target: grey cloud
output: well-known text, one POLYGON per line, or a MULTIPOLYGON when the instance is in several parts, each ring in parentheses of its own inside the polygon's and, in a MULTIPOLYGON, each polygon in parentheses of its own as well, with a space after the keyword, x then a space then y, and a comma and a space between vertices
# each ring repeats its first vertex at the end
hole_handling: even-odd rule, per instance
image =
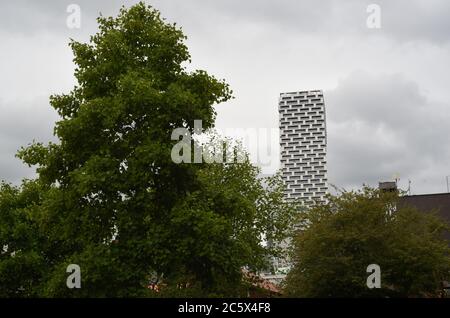
MULTIPOLYGON (((203 32, 220 29, 224 32, 233 24, 254 24, 261 28, 280 29, 289 34, 299 34, 304 33, 331 36, 345 36, 349 34, 365 37, 375 35, 402 41, 429 41, 440 44, 450 41, 450 19, 450 2, 443 0, 399 0, 395 1, 383 0, 350 0, 346 1, 332 0, 311 1, 283 0, 263 0, 253 1, 231 0, 154 0, 147 3, 162 11, 163 15, 171 20, 203 32), (382 29, 372 30, 366 27, 367 6, 373 3, 379 4, 381 8, 382 29)), ((48 0, 42 1, 20 0, 12 2, 1 2, 0 7, 0 25, 2 30, 15 33, 34 34, 41 32, 56 32, 71 36, 87 36, 96 24, 95 19, 101 11, 105 15, 115 15, 122 5, 129 6, 139 1, 135 0, 121 1, 117 0, 107 1, 72 0, 56 1, 48 0), (72 2, 81 6, 83 26, 80 30, 70 30, 64 25, 68 14, 65 9, 72 2)))
POLYGON ((384 0, 380 2, 382 10, 382 27, 383 31, 386 35, 391 36, 400 41, 415 41, 419 40, 429 42, 440 45, 449 43, 450 37, 450 2, 445 0, 402 0, 394 1, 384 0))
POLYGON ((56 140, 53 136, 53 129, 57 116, 56 112, 50 107, 46 98, 38 98, 31 102, 21 102, 17 101, 13 103, 0 101, 0 111, 1 115, 0 120, 0 179, 17 184, 23 178, 27 177, 29 178, 34 176, 34 169, 29 168, 14 156, 18 149, 22 146, 26 146, 34 140, 46 143, 51 140, 56 140))
POLYGON ((60 1, 50 0, 35 1, 31 0, 18 0, 14 1, 4 1, 0 3, 0 26, 3 32, 28 36, 33 36, 42 33, 50 33, 63 35, 69 37, 83 37, 85 40, 91 32, 96 29, 96 19, 100 13, 106 16, 117 14, 120 7, 124 5, 128 6, 139 1, 121 1, 117 0, 105 1, 73 0, 64 0, 60 1), (81 12, 81 29, 69 29, 66 24, 66 19, 70 14, 66 10, 70 4, 75 4, 80 6, 81 12))
POLYGON ((349 0, 345 1, 333 0, 309 1, 285 0, 260 0, 256 1, 224 0, 209 1, 205 0, 175 0, 173 1, 156 1, 150 2, 159 9, 188 24, 209 25, 203 31, 210 29, 223 29, 235 24, 254 24, 263 29, 279 29, 289 35, 309 34, 336 37, 342 37, 350 35, 361 37, 379 36, 398 41, 404 42, 419 41, 432 42, 439 45, 448 43, 450 39, 450 19, 450 2, 443 0, 377 0, 349 0), (366 23, 368 15, 367 6, 374 3, 381 7, 381 29, 368 29, 366 23))
POLYGON ((431 186, 424 183, 432 181, 436 190, 441 187, 444 176, 442 168, 450 161, 450 125, 449 104, 444 104, 429 100, 421 92, 417 84, 398 75, 382 75, 376 76, 357 71, 341 81, 336 89, 327 92, 327 103, 329 150, 329 167, 330 181, 337 185, 351 188, 366 183, 373 185, 384 179, 392 179, 393 175, 398 173, 404 182, 408 179, 415 180, 416 191, 424 191, 431 186))

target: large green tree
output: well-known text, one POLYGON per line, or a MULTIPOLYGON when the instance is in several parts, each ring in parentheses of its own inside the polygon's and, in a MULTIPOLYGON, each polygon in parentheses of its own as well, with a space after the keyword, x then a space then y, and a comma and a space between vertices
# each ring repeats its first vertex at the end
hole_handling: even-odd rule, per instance
POLYGON ((450 278, 449 242, 444 239, 442 235, 448 225, 434 214, 427 214, 401 203, 397 193, 383 192, 366 187, 361 190, 346 192, 342 192, 336 195, 329 195, 326 203, 319 203, 303 213, 300 221, 301 227, 294 240, 293 260, 295 265, 288 275, 286 283, 286 291, 290 296, 311 297, 365 297, 398 296, 402 297, 417 296, 437 296, 441 281, 450 278), (376 264, 380 266, 381 274, 381 288, 369 289, 366 282, 371 272, 366 273, 369 264, 376 264))
POLYGON ((36 166, 38 179, 24 183, 19 189, 3 184, 0 195, 0 233, 2 250, 0 260, 1 294, 9 296, 61 296, 66 297, 141 296, 152 295, 147 284, 156 280, 162 289, 161 294, 166 295, 239 296, 242 280, 242 268, 258 271, 266 265, 267 256, 277 252, 261 243, 263 237, 275 241, 286 236, 295 207, 282 201, 283 184, 279 175, 262 182, 258 177, 259 170, 246 161, 234 164, 216 163, 212 164, 174 163, 170 155, 176 141, 170 140, 173 129, 183 127, 193 134, 194 120, 201 120, 204 129, 213 128, 215 119, 214 105, 229 99, 232 93, 227 84, 201 71, 188 72, 185 67, 191 61, 182 31, 161 18, 159 12, 140 2, 128 9, 123 8, 117 17, 99 17, 99 32, 87 43, 71 42, 76 68, 75 74, 78 84, 70 93, 51 96, 50 103, 62 117, 55 126, 56 143, 35 143, 19 151, 18 156, 30 166, 36 166), (67 289, 66 284, 66 266, 73 263, 81 267, 82 289, 67 289))
POLYGON ((39 285, 46 269, 45 253, 43 252, 41 243, 44 243, 45 237, 40 236, 38 225, 33 218, 36 206, 41 201, 40 197, 43 192, 38 183, 34 181, 25 181, 19 189, 3 182, 0 185, 0 293, 0 297, 31 297, 38 296, 39 292, 35 287, 39 285))

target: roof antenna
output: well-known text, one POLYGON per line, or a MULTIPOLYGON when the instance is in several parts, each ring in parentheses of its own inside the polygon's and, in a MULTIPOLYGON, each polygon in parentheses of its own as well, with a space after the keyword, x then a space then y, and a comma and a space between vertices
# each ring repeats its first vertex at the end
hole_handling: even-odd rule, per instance
POLYGON ((398 182, 400 179, 400 177, 398 173, 394 173, 393 178, 396 184, 396 186, 398 186, 398 182))
POLYGON ((449 184, 449 177, 450 177, 448 174, 446 177, 447 189, 447 193, 450 193, 449 184))

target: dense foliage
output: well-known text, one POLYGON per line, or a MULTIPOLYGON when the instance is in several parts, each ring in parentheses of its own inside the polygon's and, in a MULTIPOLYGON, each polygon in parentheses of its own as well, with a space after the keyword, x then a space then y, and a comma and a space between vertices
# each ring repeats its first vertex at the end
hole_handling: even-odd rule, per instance
POLYGON ((449 227, 436 215, 420 212, 409 206, 402 204, 397 193, 383 192, 366 187, 359 191, 343 192, 337 195, 330 195, 326 203, 318 204, 303 213, 300 224, 303 224, 294 241, 295 248, 293 252, 294 266, 287 279, 286 290, 289 295, 305 297, 364 297, 397 296, 403 297, 418 296, 437 296, 441 281, 450 279, 450 263, 448 242, 442 237, 443 231, 449 227), (366 271, 368 264, 378 264, 381 270, 381 288, 368 289, 366 282, 369 275, 366 271))

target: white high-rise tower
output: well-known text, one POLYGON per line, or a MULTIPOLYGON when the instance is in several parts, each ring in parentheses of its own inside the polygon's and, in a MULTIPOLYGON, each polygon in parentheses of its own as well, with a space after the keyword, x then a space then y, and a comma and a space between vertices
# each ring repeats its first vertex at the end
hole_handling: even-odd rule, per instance
POLYGON ((325 108, 323 94, 322 90, 316 90, 312 91, 304 91, 284 93, 280 93, 279 105, 281 165, 283 178, 287 187, 285 195, 287 200, 300 199, 304 204, 309 205, 315 200, 323 201, 328 188, 327 183, 326 154, 326 125, 325 108))
MULTIPOLYGON (((326 121, 323 94, 321 90, 280 93, 279 106, 279 115, 281 162, 282 176, 286 185, 285 200, 300 199, 303 204, 308 206, 316 200, 322 202, 328 189, 327 182, 326 155, 326 121)), ((283 256, 274 258, 272 263, 275 272, 264 277, 275 283, 283 281, 292 264, 287 254, 283 256)), ((290 239, 280 243, 280 247, 287 249, 291 243, 290 239)))

